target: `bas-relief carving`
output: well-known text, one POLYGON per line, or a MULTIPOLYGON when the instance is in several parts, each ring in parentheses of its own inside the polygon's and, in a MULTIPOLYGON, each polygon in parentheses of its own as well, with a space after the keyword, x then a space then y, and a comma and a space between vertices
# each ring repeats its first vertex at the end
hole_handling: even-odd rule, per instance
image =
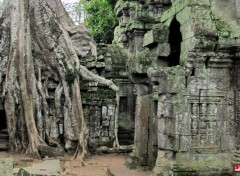
MULTIPOLYGON (((238 91, 236 91, 235 100, 235 121, 230 121, 235 124, 233 125, 235 128, 236 132, 238 149, 240 149, 240 136, 239 138, 240 134, 240 129, 239 131, 240 123, 240 92, 238 91)), ((229 125, 230 127, 230 124, 229 125)))
POLYGON ((224 97, 222 96, 205 96, 199 97, 199 95, 194 95, 196 96, 188 96, 188 106, 190 106, 190 110, 191 130, 189 135, 192 136, 192 144, 191 144, 193 148, 199 146, 207 146, 211 145, 212 146, 219 147, 219 141, 221 133, 219 133, 218 129, 221 128, 225 128, 224 125, 224 115, 222 103, 224 97))

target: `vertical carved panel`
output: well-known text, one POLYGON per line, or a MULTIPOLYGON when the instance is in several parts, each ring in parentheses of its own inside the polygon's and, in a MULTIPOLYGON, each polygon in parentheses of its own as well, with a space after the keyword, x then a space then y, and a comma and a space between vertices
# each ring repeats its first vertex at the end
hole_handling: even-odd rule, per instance
POLYGON ((240 92, 236 92, 235 99, 235 112, 236 126, 235 125, 236 129, 236 134, 238 138, 237 139, 238 146, 240 143, 240 137, 239 139, 240 131, 239 129, 240 125, 240 92))
POLYGON ((219 148, 221 133, 220 131, 225 131, 224 120, 225 122, 225 114, 223 106, 224 102, 224 96, 219 95, 219 93, 207 93, 209 94, 203 93, 203 95, 197 94, 199 95, 194 95, 188 96, 188 103, 190 107, 190 112, 189 112, 191 120, 191 126, 192 146, 192 151, 199 150, 200 147, 204 150, 209 147, 215 151, 219 148))

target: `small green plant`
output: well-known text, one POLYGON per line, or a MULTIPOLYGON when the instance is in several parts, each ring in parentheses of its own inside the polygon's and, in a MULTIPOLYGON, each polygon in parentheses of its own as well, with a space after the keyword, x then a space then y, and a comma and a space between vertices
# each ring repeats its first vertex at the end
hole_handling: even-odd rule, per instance
POLYGON ((65 74, 65 80, 70 84, 72 84, 74 81, 76 77, 79 73, 78 70, 74 69, 66 69, 65 74))

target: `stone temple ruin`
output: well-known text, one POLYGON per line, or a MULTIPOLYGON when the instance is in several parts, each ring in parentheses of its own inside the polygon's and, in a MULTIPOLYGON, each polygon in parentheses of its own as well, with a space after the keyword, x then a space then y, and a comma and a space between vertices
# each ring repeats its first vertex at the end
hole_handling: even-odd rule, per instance
MULTIPOLYGON (((194 172, 201 170, 201 166, 194 168, 181 167, 181 161, 214 158, 223 158, 228 161, 231 152, 239 149, 239 94, 239 55, 240 39, 239 20, 240 16, 239 1, 232 0, 228 1, 220 0, 179 0, 175 2, 158 0, 152 1, 118 1, 115 9, 120 25, 116 28, 114 43, 122 47, 127 55, 127 60, 112 58, 112 66, 117 62, 118 67, 124 65, 118 75, 112 78, 119 84, 121 92, 120 97, 120 107, 124 105, 136 107, 125 111, 130 115, 124 117, 134 122, 134 143, 139 153, 141 164, 163 168, 165 160, 173 160, 177 161, 176 167, 173 169, 175 173, 194 172)), ((108 67, 108 57, 105 57, 106 70, 108 67)), ((232 163, 238 159, 236 152, 232 163)), ((123 120, 120 114, 119 121, 123 120)), ((231 165, 230 161, 227 165, 231 165)))
MULTIPOLYGON (((212 158, 223 158, 227 160, 229 153, 239 149, 239 80, 239 66, 240 32, 239 28, 240 10, 239 1, 232 0, 228 1, 220 0, 178 0, 174 2, 166 0, 147 1, 119 1, 115 8, 119 21, 119 25, 116 29, 114 42, 120 45, 130 53, 126 65, 132 87, 135 103, 135 131, 134 142, 142 159, 140 164, 154 166, 162 168, 166 159, 178 161, 173 171, 186 175, 189 171, 196 172, 202 168, 181 168, 182 161, 191 160, 198 160, 212 158)), ((236 161, 238 155, 234 154, 236 161)))
MULTIPOLYGON (((112 45, 98 44, 98 58, 92 57, 82 60, 82 64, 92 71, 114 81, 120 88, 119 96, 118 125, 118 136, 120 145, 136 144, 138 164, 153 167, 155 174, 161 174, 173 160, 175 164, 169 170, 177 175, 197 174, 198 171, 206 170, 206 165, 183 165, 183 161, 204 161, 208 164, 212 162, 212 168, 216 167, 216 173, 220 170, 223 175, 232 172, 232 164, 240 160, 237 150, 240 146, 240 57, 240 1, 235 0, 126 0, 119 0, 115 8, 119 23, 115 30, 115 37, 112 45), (222 165, 214 162, 219 160, 227 162, 222 165)), ((114 131, 115 127, 116 100, 115 93, 108 88, 94 82, 87 82, 83 80, 81 88, 85 118, 90 132, 89 145, 90 151, 102 146, 112 147, 115 137, 114 131)), ((61 130, 56 130, 57 126, 54 120, 54 91, 57 85, 51 82, 48 86, 49 90, 49 99, 50 113, 52 117, 52 138, 62 134, 61 130)), ((59 122, 60 129, 64 124, 63 119, 59 122)), ((7 127, 1 124, 1 129, 7 127)), ((4 114, 3 108, 0 112, 4 114)))

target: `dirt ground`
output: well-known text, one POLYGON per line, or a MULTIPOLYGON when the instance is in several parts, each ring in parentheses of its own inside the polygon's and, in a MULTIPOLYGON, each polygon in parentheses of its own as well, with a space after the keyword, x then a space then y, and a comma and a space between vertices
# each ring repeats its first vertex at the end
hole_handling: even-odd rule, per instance
POLYGON ((74 160, 70 162, 71 168, 71 172, 70 170, 71 175, 76 176, 148 176, 147 172, 142 169, 131 170, 126 167, 125 164, 127 157, 127 155, 115 154, 110 154, 106 155, 98 155, 92 156, 88 159, 86 161, 85 166, 80 166, 78 161, 74 160))
MULTIPOLYGON (((122 154, 105 154, 103 155, 94 155, 88 158, 85 163, 83 167, 81 163, 81 162, 77 160, 70 160, 70 156, 63 157, 59 158, 61 161, 61 176, 147 176, 149 172, 142 170, 144 169, 128 169, 125 165, 126 160, 129 156, 122 154)), ((31 159, 26 156, 22 156, 18 154, 8 153, 4 152, 0 152, 0 158, 12 157, 10 158, 12 158, 14 162, 16 167, 24 167, 29 166, 33 163, 42 162, 39 160, 31 159)), ((49 158, 44 158, 47 159, 49 158)))

